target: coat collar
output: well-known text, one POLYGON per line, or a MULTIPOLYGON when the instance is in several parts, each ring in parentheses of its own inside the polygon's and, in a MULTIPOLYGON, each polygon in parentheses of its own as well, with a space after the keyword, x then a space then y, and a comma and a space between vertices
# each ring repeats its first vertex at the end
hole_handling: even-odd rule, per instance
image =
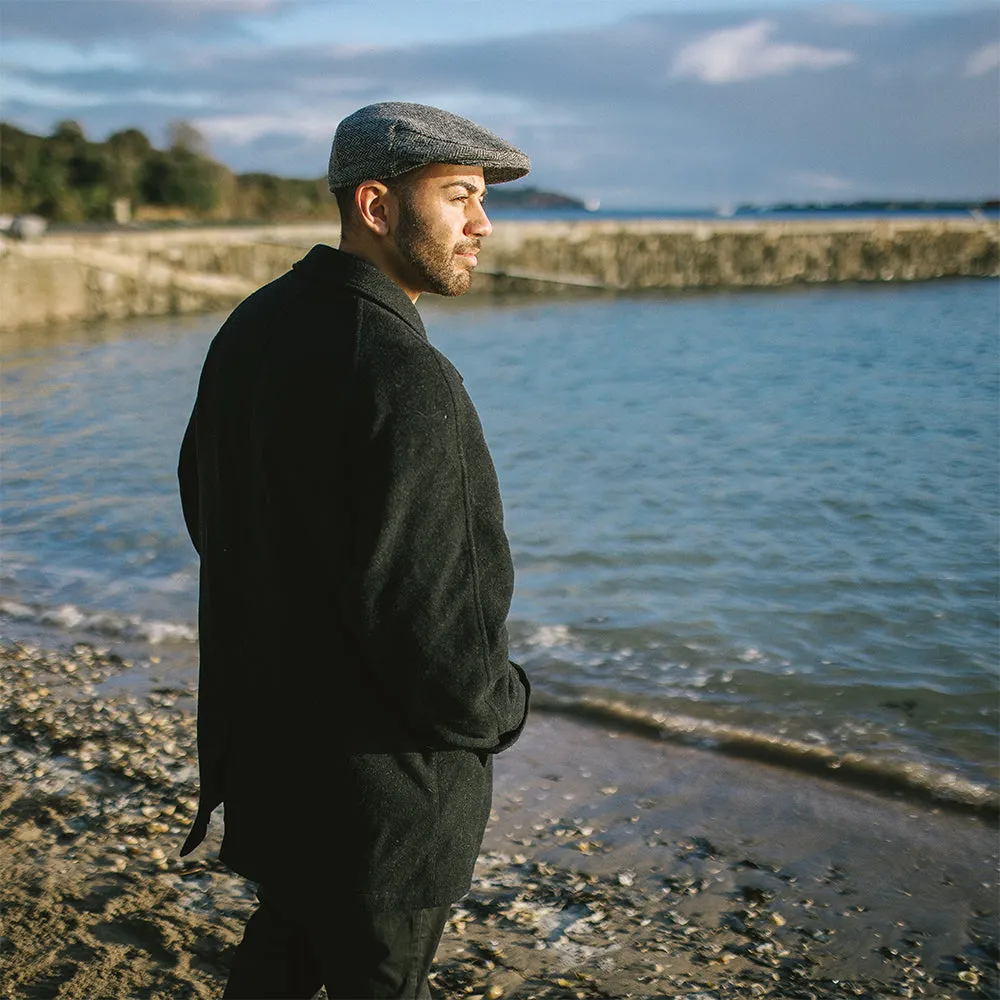
POLYGON ((400 287, 383 272, 367 261, 353 254, 322 244, 316 244, 306 256, 294 264, 293 268, 305 277, 327 284, 335 284, 348 287, 392 312, 426 340, 427 336, 422 320, 414 304, 400 287))

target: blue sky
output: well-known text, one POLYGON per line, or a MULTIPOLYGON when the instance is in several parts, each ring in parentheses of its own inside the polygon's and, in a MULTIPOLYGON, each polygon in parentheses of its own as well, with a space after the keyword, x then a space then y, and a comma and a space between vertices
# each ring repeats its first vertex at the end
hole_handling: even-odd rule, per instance
POLYGON ((233 168, 307 177, 323 174, 332 133, 341 117, 369 102, 390 99, 433 103, 481 122, 524 148, 533 159, 531 183, 620 207, 699 207, 732 203, 877 198, 982 198, 1000 194, 1000 4, 957 0, 785 0, 381 0, 0 0, 0 116, 24 129, 47 134, 60 119, 77 119, 93 139, 134 125, 162 144, 169 121, 190 121, 206 136, 213 156, 233 168))

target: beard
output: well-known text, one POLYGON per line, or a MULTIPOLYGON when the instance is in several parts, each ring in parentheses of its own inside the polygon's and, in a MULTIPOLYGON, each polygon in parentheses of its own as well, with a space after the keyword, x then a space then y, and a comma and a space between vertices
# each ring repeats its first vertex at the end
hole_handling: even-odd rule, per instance
POLYGON ((481 243, 480 239, 469 239, 456 244, 447 242, 437 235, 428 221, 403 196, 400 200, 400 212, 396 240, 397 248, 401 256, 419 280, 423 290, 446 296, 456 296, 464 294, 470 288, 472 279, 472 267, 457 258, 455 254, 479 251, 481 243))

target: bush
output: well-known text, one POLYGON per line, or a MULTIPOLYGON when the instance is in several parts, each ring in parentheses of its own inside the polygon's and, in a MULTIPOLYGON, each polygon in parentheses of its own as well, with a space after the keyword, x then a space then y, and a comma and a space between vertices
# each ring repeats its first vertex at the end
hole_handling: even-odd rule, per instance
POLYGON ((49 137, 40 137, 0 121, 0 211, 9 215, 36 213, 53 222, 76 223, 114 219, 116 202, 125 199, 138 214, 147 206, 152 214, 184 219, 271 220, 337 219, 336 203, 326 190, 325 179, 290 179, 259 173, 236 175, 209 157, 207 143, 196 128, 185 122, 172 122, 168 130, 169 146, 165 151, 154 148, 143 132, 133 127, 111 134, 105 142, 90 142, 78 122, 67 120, 58 123, 49 137))

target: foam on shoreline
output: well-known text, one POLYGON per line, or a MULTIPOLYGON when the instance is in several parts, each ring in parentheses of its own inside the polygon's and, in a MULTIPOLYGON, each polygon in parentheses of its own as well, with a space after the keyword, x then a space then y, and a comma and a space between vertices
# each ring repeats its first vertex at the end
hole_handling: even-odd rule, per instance
MULTIPOLYGON (((885 795, 903 794, 911 798, 994 817, 1000 815, 1000 793, 993 787, 927 761, 891 756, 875 750, 846 750, 818 740, 810 741, 760 728, 673 711, 661 711, 619 700, 592 697, 558 698, 535 691, 535 706, 573 718, 594 721, 622 732, 634 732, 648 739, 684 744, 727 755, 781 765, 804 774, 820 775, 835 785, 866 787, 885 795)), ((49 631, 63 639, 97 637, 123 646, 122 655, 142 659, 143 651, 167 662, 157 670, 131 668, 117 683, 140 690, 151 686, 151 676, 168 673, 184 680, 195 677, 197 630, 192 624, 89 611, 70 604, 49 607, 0 598, 0 615, 26 629, 32 640, 45 646, 49 631)))
POLYGON ((623 702, 587 698, 574 702, 548 700, 541 703, 551 710, 575 717, 590 719, 657 739, 689 744, 747 759, 779 764, 807 774, 817 774, 844 784, 865 786, 888 794, 904 794, 958 808, 968 808, 992 816, 1000 815, 1000 794, 987 786, 925 763, 896 760, 872 753, 838 751, 824 744, 812 743, 786 736, 685 715, 649 711, 623 702))

